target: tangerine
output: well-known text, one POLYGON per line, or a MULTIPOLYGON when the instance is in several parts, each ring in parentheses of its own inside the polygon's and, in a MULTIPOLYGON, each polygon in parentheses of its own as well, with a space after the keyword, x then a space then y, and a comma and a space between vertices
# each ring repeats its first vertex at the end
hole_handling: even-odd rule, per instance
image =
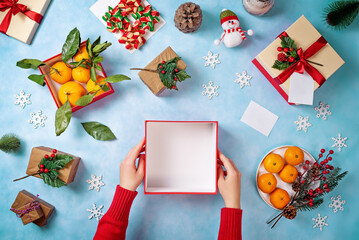
POLYGON ((298 171, 295 167, 288 164, 282 170, 279 175, 282 181, 283 181, 287 183, 291 183, 295 181, 298 175, 298 171))
POLYGON ((84 46, 80 47, 80 50, 75 54, 74 59, 76 62, 80 62, 83 59, 89 59, 89 55, 87 51, 85 44, 84 46))
POLYGON ((79 83, 72 81, 71 81, 62 85, 59 90, 58 95, 59 99, 62 104, 64 104, 67 100, 68 99, 72 107, 75 106, 76 106, 76 101, 85 94, 86 91, 83 86, 79 83))
POLYGON ((86 68, 82 67, 77 67, 72 70, 72 76, 75 81, 83 83, 87 83, 89 81, 90 77, 90 70, 86 68))
POLYGON ((302 163, 304 159, 304 154, 302 150, 299 147, 295 146, 290 146, 285 152, 284 157, 287 163, 294 166, 302 163))
POLYGON ((274 153, 269 153, 265 158, 263 164, 264 164, 264 168, 269 172, 273 173, 277 173, 281 171, 284 166, 284 162, 283 158, 279 155, 274 153))
POLYGON ((270 197, 270 201, 275 208, 282 209, 289 203, 290 199, 290 198, 289 194, 285 190, 278 188, 271 193, 270 197))
POLYGON ((95 95, 96 96, 100 95, 101 94, 105 92, 101 89, 100 91, 101 86, 96 84, 102 84, 106 83, 104 82, 105 78, 101 76, 97 75, 96 78, 96 83, 95 82, 91 80, 87 82, 87 90, 89 93, 93 93, 97 91, 98 90, 99 90, 95 95))
POLYGON ((50 75, 52 79, 58 83, 63 84, 71 80, 72 71, 64 62, 60 61, 61 62, 57 62, 51 66, 55 69, 57 70, 53 70, 52 68, 50 75))
POLYGON ((277 185, 277 181, 275 177, 272 173, 265 173, 258 177, 257 183, 260 190, 264 192, 265 193, 270 193, 275 189, 277 185))

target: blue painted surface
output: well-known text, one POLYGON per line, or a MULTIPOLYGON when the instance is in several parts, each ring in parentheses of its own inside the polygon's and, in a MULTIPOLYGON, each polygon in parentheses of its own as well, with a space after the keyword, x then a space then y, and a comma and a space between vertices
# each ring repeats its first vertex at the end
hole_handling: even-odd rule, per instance
MULTIPOLYGON (((151 1, 168 23, 139 50, 132 55, 127 52, 92 14, 88 8, 96 1, 65 1, 55 0, 50 5, 43 22, 30 46, 0 34, 0 91, 1 133, 14 132, 23 139, 23 149, 19 154, 7 155, 1 152, 0 180, 2 187, 0 194, 0 215, 3 220, 0 226, 1 239, 38 239, 48 237, 52 239, 91 239, 97 227, 97 220, 88 220, 87 208, 91 208, 93 202, 107 210, 111 202, 115 188, 119 181, 119 165, 129 149, 139 141, 144 134, 144 120, 149 119, 180 120, 218 120, 220 125, 219 145, 223 152, 234 160, 242 173, 243 239, 356 239, 359 208, 357 204, 358 164, 358 102, 356 96, 359 89, 358 50, 359 19, 347 30, 338 32, 328 29, 322 21, 321 12, 329 1, 277 1, 269 15, 260 17, 250 16, 243 8, 240 1, 197 1, 202 8, 204 16, 201 28, 193 34, 183 34, 174 27, 173 18, 175 10, 182 1, 151 1), (335 153, 335 164, 351 171, 337 189, 325 197, 325 204, 311 212, 300 213, 294 221, 282 220, 273 231, 264 223, 276 212, 264 203, 258 194, 255 183, 255 174, 260 159, 267 151, 280 145, 297 144, 315 155, 323 147, 329 148, 333 143, 331 137, 336 137, 339 132, 348 137, 347 148, 335 153), (57 138, 54 132, 54 118, 56 107, 49 91, 27 80, 27 76, 33 72, 19 69, 15 65, 18 60, 25 58, 46 59, 60 52, 62 44, 68 32, 75 26, 79 27, 83 39, 94 39, 100 34, 103 40, 114 42, 113 46, 104 53, 104 68, 109 75, 120 73, 128 74, 134 80, 114 86, 116 93, 75 113, 67 131, 57 138), (303 14, 310 20, 346 62, 315 94, 315 104, 322 101, 331 105, 332 114, 326 121, 315 118, 314 106, 289 106, 250 61, 281 32, 303 14), (74 182, 67 187, 55 189, 45 185, 40 179, 30 178, 15 183, 11 180, 24 175, 32 147, 41 145, 56 148, 81 157, 82 161, 74 182), (164 97, 155 97, 137 76, 137 72, 130 72, 129 67, 143 67, 169 45, 178 53, 188 65, 188 73, 193 77, 180 84, 180 91, 171 93, 164 97), (18 192, 23 189, 36 194, 56 207, 56 212, 46 227, 40 228, 32 224, 24 226, 9 209, 18 192), (244 44, 234 49, 213 46, 213 40, 219 38, 222 30, 218 18, 221 8, 229 8, 237 13, 244 28, 252 28, 256 34, 244 44), (264 136, 242 123, 240 119, 250 100, 254 100, 280 117, 269 137, 264 136), (118 139, 112 142, 99 142, 88 136, 79 123, 85 121, 99 121, 111 127, 118 139), (42 110, 48 118, 45 127, 36 130, 27 122, 31 111, 42 110), (219 96, 210 101, 201 95, 203 82, 207 84, 210 79, 219 85, 219 96), (88 185, 85 181, 91 174, 102 175, 105 185, 100 192, 88 191, 88 185), (32 104, 23 109, 14 105, 14 95, 22 90, 31 93, 32 104), (328 206, 331 197, 338 194, 347 201, 344 211, 334 214, 328 206), (202 58, 209 50, 220 55, 220 63, 214 70, 205 67, 202 58), (235 73, 244 71, 252 75, 251 86, 242 89, 234 83, 235 73), (307 133, 297 132, 295 123, 299 115, 308 116, 312 124, 307 133), (321 233, 318 228, 313 229, 313 218, 319 213, 328 216, 328 225, 321 233)), ((223 201, 220 195, 216 196, 144 196, 142 185, 132 207, 127 239, 216 239, 223 201)))

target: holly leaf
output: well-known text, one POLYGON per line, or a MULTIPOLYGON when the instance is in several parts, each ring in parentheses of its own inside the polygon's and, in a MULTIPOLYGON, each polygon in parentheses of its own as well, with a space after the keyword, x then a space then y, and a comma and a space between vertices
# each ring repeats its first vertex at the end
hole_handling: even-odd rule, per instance
POLYGON ((278 60, 275 60, 275 62, 272 67, 273 68, 280 70, 284 70, 291 66, 292 64, 293 63, 286 62, 282 62, 278 60))
POLYGON ((297 49, 297 48, 295 44, 294 40, 293 40, 289 37, 282 36, 281 40, 281 44, 283 48, 293 48, 296 53, 297 49))
POLYGON ((39 60, 35 59, 25 59, 18 61, 16 64, 16 66, 24 69, 32 69, 36 70, 39 67, 45 65, 45 63, 39 60))
POLYGON ((60 188, 58 187, 66 186, 67 184, 61 180, 57 178, 53 179, 50 177, 48 173, 41 173, 40 175, 44 182, 46 184, 51 185, 49 186, 60 188))
POLYGON ((113 75, 108 77, 104 80, 105 82, 114 83, 120 82, 126 80, 130 80, 132 79, 127 76, 122 74, 116 74, 118 75, 113 75))
POLYGON ((177 79, 178 77, 178 81, 182 82, 183 81, 188 78, 190 78, 192 77, 185 72, 187 71, 181 70, 177 73, 176 74, 177 79))
POLYGON ((46 85, 45 84, 45 75, 40 75, 32 74, 28 76, 28 80, 29 79, 33 81, 42 86, 46 85))
POLYGON ((81 106, 85 106, 92 102, 92 101, 94 97, 93 95, 85 95, 81 97, 76 101, 76 105, 81 106))
POLYGON ((72 116, 72 113, 71 106, 68 100, 58 109, 57 110, 55 116, 55 128, 56 136, 58 136, 62 134, 65 131, 69 124, 72 116))
POLYGON ((62 51, 62 59, 64 63, 67 63, 69 59, 73 57, 77 52, 80 45, 80 33, 78 29, 77 28, 73 28, 75 29, 71 30, 66 39, 65 43, 63 44, 62 51))
POLYGON ((116 137, 110 129, 106 126, 98 122, 83 122, 85 123, 81 123, 86 132, 94 138, 94 139, 104 141, 112 140, 116 138, 116 137))

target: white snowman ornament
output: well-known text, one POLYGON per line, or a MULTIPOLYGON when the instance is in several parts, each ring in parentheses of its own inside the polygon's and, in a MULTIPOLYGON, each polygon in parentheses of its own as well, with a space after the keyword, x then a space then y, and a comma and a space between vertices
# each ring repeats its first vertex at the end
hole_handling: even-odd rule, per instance
POLYGON ((253 36, 253 31, 250 29, 246 31, 244 31, 240 28, 239 21, 238 17, 237 16, 233 11, 225 9, 223 9, 220 15, 220 17, 221 25, 224 31, 221 36, 221 39, 218 39, 214 41, 215 45, 219 45, 221 41, 222 41, 225 46, 229 48, 235 47, 241 44, 243 40, 247 39, 246 38, 245 34, 246 32, 249 36, 253 36))

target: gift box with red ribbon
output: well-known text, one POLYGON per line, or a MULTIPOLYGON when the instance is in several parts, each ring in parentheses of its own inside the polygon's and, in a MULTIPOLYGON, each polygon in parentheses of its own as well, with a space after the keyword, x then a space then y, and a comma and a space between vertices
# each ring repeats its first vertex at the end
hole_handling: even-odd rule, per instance
POLYGON ((29 0, 0 0, 0 32, 7 35, 19 40, 27 44, 30 44, 38 27, 41 22, 44 15, 51 0, 35 0, 37 1, 29 0))
POLYGON ((255 65, 264 75, 289 104, 298 104, 289 101, 288 97, 290 90, 292 80, 300 74, 305 78, 304 74, 314 81, 313 92, 318 88, 333 74, 344 64, 344 60, 342 59, 325 39, 305 17, 301 16, 299 19, 277 37, 274 41, 255 57, 253 61, 255 65), (281 45, 283 37, 295 41, 294 49, 282 49, 281 45), (279 67, 274 67, 275 63, 279 63, 279 67), (287 54, 291 50, 293 54, 287 54), (296 57, 291 58, 292 55, 296 57))

